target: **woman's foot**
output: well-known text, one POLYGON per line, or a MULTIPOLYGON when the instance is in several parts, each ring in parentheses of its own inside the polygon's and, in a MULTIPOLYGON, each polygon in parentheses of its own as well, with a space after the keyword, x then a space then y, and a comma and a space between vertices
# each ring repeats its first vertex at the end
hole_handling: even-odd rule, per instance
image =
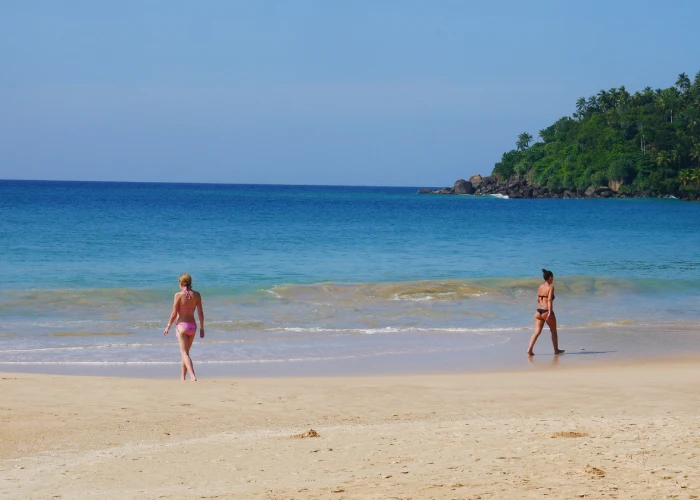
POLYGON ((555 350, 555 354, 562 354, 566 351, 565 350, 557 349, 559 350, 555 350))
POLYGON ((534 354, 535 353, 531 351, 527 351, 526 354, 529 356, 533 356, 534 354))

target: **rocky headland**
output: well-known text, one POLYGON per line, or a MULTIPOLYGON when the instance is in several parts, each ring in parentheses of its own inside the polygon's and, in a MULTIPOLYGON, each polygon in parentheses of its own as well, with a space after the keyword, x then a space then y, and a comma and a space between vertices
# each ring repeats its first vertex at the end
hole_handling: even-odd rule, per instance
MULTIPOLYGON (((573 191, 566 189, 556 192, 544 186, 532 184, 525 179, 518 176, 514 176, 508 179, 499 179, 495 176, 483 177, 477 174, 472 176, 468 180, 460 179, 455 182, 453 188, 447 187, 439 190, 425 189, 420 189, 417 194, 438 194, 443 195, 447 194, 466 195, 500 195, 512 198, 632 198, 649 196, 642 193, 619 193, 620 182, 611 181, 608 186, 589 186, 585 191, 573 191)), ((685 199, 695 199, 686 197, 685 199)))

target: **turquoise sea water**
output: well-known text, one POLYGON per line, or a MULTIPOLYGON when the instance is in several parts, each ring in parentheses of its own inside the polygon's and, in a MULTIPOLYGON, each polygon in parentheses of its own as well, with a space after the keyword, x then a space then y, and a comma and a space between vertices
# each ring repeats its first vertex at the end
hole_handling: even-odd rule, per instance
MULTIPOLYGON (((608 357, 631 351, 640 355, 693 350, 700 342, 700 204, 658 199, 520 200, 465 196, 418 196, 415 188, 155 184, 0 181, 0 316, 0 370, 104 366, 171 367, 179 363, 175 338, 162 336, 180 273, 189 272, 204 299, 208 335, 192 349, 195 362, 219 373, 254 364, 262 374, 273 364, 295 370, 315 364, 331 372, 348 360, 366 360, 390 372, 390 365, 417 366, 428 358, 439 367, 467 368, 523 352, 530 332, 542 266, 555 271, 556 301, 563 345, 608 357)), ((535 352, 551 352, 546 331, 535 352)))

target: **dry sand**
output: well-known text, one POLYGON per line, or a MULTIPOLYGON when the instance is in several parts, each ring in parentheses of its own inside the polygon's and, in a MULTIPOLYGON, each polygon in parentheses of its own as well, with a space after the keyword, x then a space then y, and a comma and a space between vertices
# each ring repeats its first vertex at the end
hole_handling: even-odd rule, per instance
POLYGON ((644 499, 700 497, 700 363, 684 361, 566 369, 540 369, 527 372, 384 377, 201 380, 197 383, 174 380, 0 374, 0 498, 35 499, 143 499, 228 499, 383 498, 418 499, 635 498, 644 499))

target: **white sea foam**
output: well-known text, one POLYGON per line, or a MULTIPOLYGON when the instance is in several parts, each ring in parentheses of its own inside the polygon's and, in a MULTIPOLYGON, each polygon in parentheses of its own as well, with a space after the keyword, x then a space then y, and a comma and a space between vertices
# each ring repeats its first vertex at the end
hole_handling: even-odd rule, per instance
MULTIPOLYGON (((338 355, 278 358, 250 359, 237 359, 217 360, 197 359, 197 364, 214 365, 230 365, 253 364, 311 362, 358 359, 371 357, 416 354, 428 354, 477 350, 501 345, 509 341, 509 337, 503 337, 491 343, 476 346, 472 345, 453 347, 421 348, 377 351, 350 355, 338 355)), ((70 366, 122 366, 126 365, 147 366, 179 365, 180 361, 120 361, 116 360, 86 361, 75 361, 0 361, 0 366, 7 365, 42 365, 49 366, 53 365, 70 366)))
POLYGON ((104 349, 113 348, 124 348, 147 347, 170 347, 170 344, 164 343, 133 343, 131 344, 108 344, 98 345, 76 346, 67 346, 45 347, 22 349, 16 349, 0 350, 0 353, 40 352, 49 351, 63 351, 86 350, 104 349))
MULTIPOLYGON (((265 289, 264 292, 265 293, 269 294, 278 299, 282 299, 283 298, 282 295, 281 295, 274 291, 274 289, 265 289)), ((278 287, 273 287, 276 288, 278 287)))
POLYGON ((299 327, 289 327, 285 328, 268 329, 265 331, 274 332, 284 331, 286 332, 309 333, 333 333, 364 334, 369 335, 385 333, 461 333, 484 334, 502 332, 527 330, 530 327, 474 328, 448 327, 438 328, 406 327, 360 328, 347 328, 343 329, 316 327, 307 328, 299 327))
POLYGON ((421 302, 426 301, 435 300, 435 297, 434 297, 430 295, 414 297, 408 296, 401 296, 397 294, 392 300, 397 300, 421 302))
POLYGON ((494 198, 503 199, 509 199, 509 196, 507 195, 500 194, 496 193, 498 194, 493 194, 487 195, 494 198))
MULTIPOLYGON (((456 292, 445 292, 441 293, 427 294, 424 295, 419 293, 415 294, 395 294, 391 300, 394 301, 405 301, 422 302, 436 300, 451 300, 455 298, 456 292)), ((488 292, 483 292, 467 293, 459 292, 460 298, 476 298, 488 295, 488 292)))

